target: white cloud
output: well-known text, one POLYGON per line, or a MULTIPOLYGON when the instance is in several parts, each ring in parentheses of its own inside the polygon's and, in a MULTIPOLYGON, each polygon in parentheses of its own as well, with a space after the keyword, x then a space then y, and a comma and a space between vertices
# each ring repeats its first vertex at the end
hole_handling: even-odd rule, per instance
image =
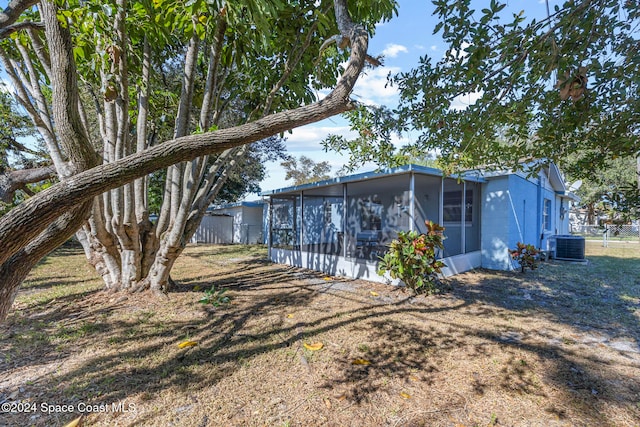
POLYGON ((468 54, 465 49, 469 47, 470 45, 469 43, 465 42, 464 41, 461 45, 461 49, 452 51, 454 57, 459 58, 465 58, 469 55, 468 54))
POLYGON ((310 125, 305 126, 294 129, 291 134, 285 133, 286 140, 285 144, 289 152, 295 155, 300 152, 318 151, 318 153, 325 153, 321 143, 329 134, 342 135, 348 138, 356 138, 356 133, 350 130, 349 126, 343 124, 332 126, 326 122, 326 126, 310 125))
POLYGON ((366 104, 372 105, 390 104, 399 93, 396 87, 387 85, 387 77, 389 73, 395 74, 401 71, 399 67, 380 67, 372 70, 366 70, 359 78, 355 86, 353 93, 353 97, 359 101, 366 104))
POLYGON ((396 147, 402 147, 412 142, 414 142, 410 136, 405 134, 399 135, 395 134, 391 134, 391 143, 396 147))
POLYGON ((397 57, 399 53, 408 53, 408 49, 405 46, 397 44, 387 44, 385 49, 381 53, 386 57, 393 58, 397 57))
POLYGON ((482 92, 475 92, 472 93, 460 95, 454 99, 452 103, 450 108, 454 110, 465 110, 468 106, 472 105, 482 96, 482 92))
POLYGON ((432 51, 436 51, 438 50, 438 46, 437 45, 434 45, 430 46, 430 48, 432 51))

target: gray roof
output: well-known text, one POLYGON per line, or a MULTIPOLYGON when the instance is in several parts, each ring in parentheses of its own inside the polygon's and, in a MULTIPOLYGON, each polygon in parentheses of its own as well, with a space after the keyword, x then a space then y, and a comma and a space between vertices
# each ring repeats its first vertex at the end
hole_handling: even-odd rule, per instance
MULTIPOLYGON (((295 186, 291 186, 278 189, 264 191, 259 194, 262 196, 270 196, 287 193, 297 192, 331 186, 336 184, 351 183, 389 176, 412 173, 441 177, 445 175, 441 170, 434 168, 412 164, 402 166, 374 171, 355 174, 295 186)), ((476 173, 469 173, 471 174, 452 175, 451 178, 460 178, 466 181, 479 182, 485 182, 485 179, 476 173)))

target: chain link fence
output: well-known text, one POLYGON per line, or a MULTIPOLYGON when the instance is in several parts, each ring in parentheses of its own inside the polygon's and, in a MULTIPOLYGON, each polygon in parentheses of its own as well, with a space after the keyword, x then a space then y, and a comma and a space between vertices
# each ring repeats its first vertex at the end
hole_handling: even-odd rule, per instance
POLYGON ((609 241, 630 242, 640 242, 640 225, 617 225, 607 224, 602 226, 588 225, 571 225, 571 234, 580 236, 584 236, 588 240, 602 240, 605 246, 609 241))

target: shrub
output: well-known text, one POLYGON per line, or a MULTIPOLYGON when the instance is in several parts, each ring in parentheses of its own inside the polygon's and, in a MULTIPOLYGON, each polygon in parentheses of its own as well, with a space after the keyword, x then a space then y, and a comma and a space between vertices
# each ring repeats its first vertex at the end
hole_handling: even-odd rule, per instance
POLYGON ((526 268, 533 270, 537 268, 540 252, 534 245, 517 242, 517 248, 513 250, 509 250, 510 255, 512 259, 519 263, 522 272, 524 273, 526 268))
POLYGON ((415 231, 399 231, 397 239, 393 240, 388 250, 380 260, 378 268, 378 274, 383 275, 388 271, 392 278, 401 280, 416 293, 423 292, 432 293, 436 291, 437 278, 445 264, 436 259, 436 249, 443 249, 443 227, 431 221, 425 221, 428 230, 426 234, 420 234, 415 231))
POLYGON ((231 301, 231 297, 224 295, 227 290, 228 289, 224 288, 217 290, 214 284, 210 289, 204 291, 204 296, 197 302, 204 304, 210 304, 215 307, 219 307, 220 305, 229 303, 231 301))

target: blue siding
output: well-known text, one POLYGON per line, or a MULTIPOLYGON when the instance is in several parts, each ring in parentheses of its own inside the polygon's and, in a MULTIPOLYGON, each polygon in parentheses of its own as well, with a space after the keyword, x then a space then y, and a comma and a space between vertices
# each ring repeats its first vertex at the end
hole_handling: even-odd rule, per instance
POLYGON ((540 235, 541 209, 540 201, 538 200, 539 188, 538 183, 527 180, 517 175, 511 175, 510 180, 514 203, 516 210, 518 222, 520 226, 520 233, 512 233, 509 240, 510 248, 515 248, 518 241, 528 244, 532 244, 537 247, 540 245, 540 235))
MULTIPOLYGON (((479 202, 480 221, 478 221, 478 209, 473 209, 474 218, 463 228, 444 223, 448 238, 445 244, 451 255, 462 251, 462 230, 464 230, 467 249, 478 250, 478 231, 471 228, 479 226, 481 261, 475 251, 474 266, 481 264, 484 268, 499 270, 510 270, 517 267, 511 261, 508 250, 515 248, 518 241, 534 245, 539 248, 548 249, 548 238, 555 234, 567 233, 568 219, 560 220, 561 197, 565 197, 565 209, 573 196, 567 195, 561 176, 555 168, 545 168, 537 176, 529 177, 523 173, 499 171, 479 174, 466 181, 479 183, 467 186, 476 189, 472 199, 479 202), (543 208, 545 199, 550 199, 549 226, 543 229, 543 208)), ((381 223, 373 229, 386 238, 378 241, 383 244, 399 229, 412 229, 422 230, 422 222, 427 218, 445 222, 443 200, 447 191, 452 191, 458 187, 457 183, 442 186, 442 173, 431 169, 409 166, 386 171, 361 174, 267 192, 274 198, 295 196, 298 201, 296 219, 300 221, 300 195, 304 193, 304 214, 303 243, 312 246, 318 244, 334 244, 341 239, 325 237, 313 240, 313 236, 324 236, 328 210, 325 203, 330 198, 341 199, 346 187, 348 208, 342 208, 343 212, 352 215, 354 206, 371 196, 375 195, 381 223), (413 187, 409 183, 411 171, 416 175, 413 187), (415 195, 409 195, 409 188, 413 188, 415 195)), ((356 214, 342 230, 341 221, 337 220, 334 225, 340 223, 340 227, 333 227, 343 234, 343 246, 339 253, 351 258, 358 247, 358 235, 361 226, 356 214)), ((265 240, 269 235, 269 210, 263 209, 265 240)))
POLYGON ((483 191, 482 222, 482 266, 489 269, 506 270, 513 268, 507 249, 516 248, 517 241, 540 246, 539 222, 541 217, 539 203, 539 196, 540 190, 537 180, 529 180, 515 174, 490 179, 484 186, 483 191))
POLYGON ((483 186, 482 197, 481 219, 482 227, 481 237, 482 245, 482 266, 486 268, 500 270, 509 269, 510 264, 507 251, 508 247, 508 237, 513 215, 510 206, 510 198, 508 177, 501 177, 489 181, 483 186))
POLYGON ((560 222, 560 196, 556 193, 545 175, 542 175, 540 194, 540 224, 539 231, 541 235, 541 238, 537 245, 542 249, 549 250, 548 241, 551 236, 564 233, 562 225, 560 222), (550 218, 550 225, 548 229, 544 229, 543 224, 543 220, 544 200, 547 199, 551 201, 550 218))

